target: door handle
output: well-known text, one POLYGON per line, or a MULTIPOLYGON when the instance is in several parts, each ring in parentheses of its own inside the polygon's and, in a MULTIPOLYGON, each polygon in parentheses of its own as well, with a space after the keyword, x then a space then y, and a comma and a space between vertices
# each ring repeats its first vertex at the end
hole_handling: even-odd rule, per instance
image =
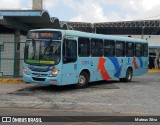
POLYGON ((74 70, 78 69, 77 68, 77 64, 74 64, 74 70))

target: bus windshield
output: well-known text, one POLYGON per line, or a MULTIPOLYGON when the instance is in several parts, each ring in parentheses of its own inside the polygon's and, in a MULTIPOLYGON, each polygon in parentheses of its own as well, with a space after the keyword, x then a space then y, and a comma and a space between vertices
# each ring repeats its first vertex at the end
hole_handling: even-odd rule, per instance
POLYGON ((61 52, 61 43, 60 41, 44 40, 28 40, 26 41, 25 50, 25 63, 35 65, 55 65, 59 63, 60 62, 61 52))

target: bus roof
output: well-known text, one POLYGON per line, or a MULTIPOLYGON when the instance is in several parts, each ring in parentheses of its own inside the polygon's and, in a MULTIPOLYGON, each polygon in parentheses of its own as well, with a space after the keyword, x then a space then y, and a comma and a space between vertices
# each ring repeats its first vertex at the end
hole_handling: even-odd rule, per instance
POLYGON ((66 36, 70 36, 85 37, 94 38, 101 39, 112 40, 121 41, 136 42, 140 42, 145 43, 149 42, 147 40, 134 38, 120 36, 112 35, 105 35, 101 34, 89 33, 79 31, 71 30, 56 29, 36 29, 32 30, 29 31, 59 31, 66 35, 66 36))

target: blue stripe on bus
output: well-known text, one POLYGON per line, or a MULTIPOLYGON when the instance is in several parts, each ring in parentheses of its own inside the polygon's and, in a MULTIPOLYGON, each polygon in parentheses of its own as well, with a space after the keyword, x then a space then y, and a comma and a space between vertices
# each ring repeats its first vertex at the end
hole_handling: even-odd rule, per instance
POLYGON ((137 57, 140 63, 140 67, 142 68, 143 66, 143 62, 141 57, 137 57))
POLYGON ((121 72, 122 66, 120 66, 118 70, 114 75, 116 78, 119 78, 121 72))
POLYGON ((108 57, 111 61, 115 68, 116 71, 117 69, 117 71, 114 75, 117 79, 120 75, 121 70, 122 66, 119 66, 119 63, 117 58, 113 57, 108 57))

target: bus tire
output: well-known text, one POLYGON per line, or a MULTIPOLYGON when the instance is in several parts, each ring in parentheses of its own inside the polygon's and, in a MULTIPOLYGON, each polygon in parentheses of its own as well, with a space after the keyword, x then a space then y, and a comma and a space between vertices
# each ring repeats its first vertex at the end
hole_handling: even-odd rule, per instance
POLYGON ((78 82, 75 86, 77 89, 86 88, 88 84, 89 80, 89 75, 85 72, 81 72, 80 76, 79 74, 78 82))
POLYGON ((124 78, 120 78, 120 81, 123 82, 131 82, 133 74, 133 72, 132 68, 128 68, 126 73, 126 77, 124 78))

